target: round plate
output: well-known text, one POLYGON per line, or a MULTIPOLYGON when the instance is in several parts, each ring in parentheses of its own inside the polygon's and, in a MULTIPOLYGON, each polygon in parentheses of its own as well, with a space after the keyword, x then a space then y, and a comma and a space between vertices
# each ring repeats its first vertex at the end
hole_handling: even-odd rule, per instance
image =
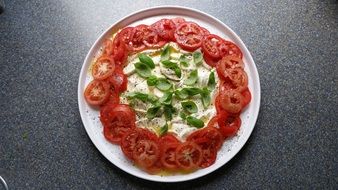
POLYGON ((79 78, 78 91, 78 101, 81 117, 85 128, 90 138, 99 151, 112 163, 121 169, 128 173, 141 178, 154 181, 165 182, 176 182, 194 179, 210 173, 222 166, 235 156, 247 141, 255 125, 259 110, 260 104, 260 85, 258 72, 254 62, 248 50, 240 38, 227 26, 217 19, 203 12, 189 8, 173 6, 167 7, 156 7, 139 11, 128 16, 115 23, 104 32, 97 40, 91 48, 84 61, 79 78), (243 52, 243 58, 245 65, 245 69, 249 78, 249 88, 252 94, 252 100, 247 108, 241 113, 242 125, 238 133, 235 137, 226 140, 218 153, 216 162, 208 168, 198 170, 189 174, 180 174, 169 176, 150 175, 134 166, 130 161, 126 159, 121 150, 120 146, 112 144, 105 140, 103 133, 103 127, 100 122, 99 117, 99 111, 87 104, 83 96, 86 85, 93 79, 88 71, 90 64, 102 45, 104 40, 120 29, 129 25, 134 26, 141 24, 150 24, 162 18, 172 18, 174 17, 182 17, 189 21, 193 21, 197 23, 201 26, 207 28, 211 33, 216 34, 225 39, 230 40, 237 44, 243 52))

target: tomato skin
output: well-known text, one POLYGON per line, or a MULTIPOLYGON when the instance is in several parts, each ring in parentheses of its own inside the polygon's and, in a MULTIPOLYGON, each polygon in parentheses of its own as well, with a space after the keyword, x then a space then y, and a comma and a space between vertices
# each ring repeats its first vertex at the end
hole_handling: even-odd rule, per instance
POLYGON ((176 27, 185 22, 187 21, 183 18, 181 17, 177 17, 172 19, 171 19, 173 23, 174 23, 176 27))
POLYGON ((155 141, 149 140, 139 140, 133 150, 133 157, 136 164, 143 168, 148 168, 154 165, 157 160, 158 160, 160 156, 160 152, 159 147, 156 143, 155 141))
POLYGON ((175 23, 172 20, 168 19, 162 19, 158 21, 151 25, 156 31, 160 38, 161 38, 167 41, 174 41, 175 39, 174 34, 176 27, 175 23))
POLYGON ((178 166, 180 168, 186 171, 190 171, 198 168, 202 160, 202 150, 196 143, 187 141, 181 144, 177 147, 175 152, 176 156, 176 163, 178 166))
POLYGON ((210 57, 206 54, 203 52, 203 58, 208 65, 212 67, 216 67, 218 63, 219 60, 218 59, 214 59, 210 57))
POLYGON ((174 134, 168 133, 164 135, 159 138, 159 143, 161 144, 176 143, 180 143, 180 142, 176 137, 174 134))
POLYGON ((219 132, 218 128, 212 127, 207 127, 200 130, 194 132, 187 137, 187 141, 195 142, 197 144, 204 149, 213 148, 211 149, 219 150, 221 147, 223 142, 223 138, 221 133, 219 132))
POLYGON ((98 80, 92 80, 87 86, 84 93, 85 98, 88 104, 95 106, 98 106, 103 104, 108 100, 109 96, 109 85, 107 82, 98 80), (100 94, 97 94, 98 93, 100 94))
POLYGON ((246 90, 242 92, 243 98, 243 108, 244 108, 250 103, 251 99, 251 94, 249 89, 246 90))
POLYGON ((226 40, 222 40, 224 41, 219 45, 219 50, 222 57, 229 55, 232 55, 237 57, 241 59, 243 58, 243 55, 240 49, 237 45, 232 42, 226 40))
POLYGON ((234 87, 234 89, 238 91, 238 92, 242 92, 248 88, 248 77, 246 73, 243 69, 237 68, 229 70, 230 79, 234 87))
POLYGON ((243 97, 241 93, 236 90, 227 90, 229 91, 224 91, 224 92, 220 94, 220 99, 221 107, 226 111, 230 113, 238 113, 242 110, 243 106, 243 97))
POLYGON ((115 63, 113 59, 107 56, 103 55, 100 57, 99 57, 95 63, 92 68, 92 74, 93 78, 99 80, 103 80, 111 76, 115 69, 115 63))
POLYGON ((188 51, 193 51, 201 47, 202 42, 203 38, 203 34, 204 34, 200 26, 193 22, 183 22, 176 28, 174 36, 175 36, 176 41, 181 48, 188 51))
POLYGON ((127 64, 128 52, 127 47, 121 36, 123 35, 119 33, 115 36, 115 37, 112 44, 112 56, 116 64, 122 66, 122 67, 126 65, 127 64))
POLYGON ((220 131, 224 137, 225 138, 227 138, 235 135, 239 129, 241 125, 241 120, 239 115, 238 114, 232 115, 234 114, 229 114, 225 112, 222 112, 218 114, 219 116, 219 118, 218 122, 220 127, 220 131))
POLYGON ((216 70, 218 75, 222 80, 226 80, 230 79, 231 70, 236 69, 244 69, 244 65, 243 61, 239 58, 234 56, 225 56, 217 63, 216 70))

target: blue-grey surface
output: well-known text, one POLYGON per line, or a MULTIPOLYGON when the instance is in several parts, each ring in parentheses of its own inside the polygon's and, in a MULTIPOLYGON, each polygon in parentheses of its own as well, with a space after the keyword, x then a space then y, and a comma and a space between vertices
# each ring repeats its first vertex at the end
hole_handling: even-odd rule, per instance
POLYGON ((338 131, 338 113, 338 2, 334 0, 268 1, 239 1, 235 0, 223 1, 133 1, 47 0, 31 1, 5 0, 5 12, 0 15, 0 89, 0 176, 5 178, 10 189, 146 189, 150 188, 163 189, 282 189, 286 188, 315 189, 338 189, 338 131), (90 47, 102 32, 118 19, 142 8, 166 4, 187 6, 199 9, 216 17, 232 28, 242 39, 252 54, 260 74, 262 93, 262 99, 259 117, 255 129, 246 145, 235 158, 212 174, 193 181, 176 184, 164 184, 151 182, 136 178, 124 172, 106 160, 94 146, 87 135, 80 118, 77 102, 77 86, 80 69, 86 54, 90 47))

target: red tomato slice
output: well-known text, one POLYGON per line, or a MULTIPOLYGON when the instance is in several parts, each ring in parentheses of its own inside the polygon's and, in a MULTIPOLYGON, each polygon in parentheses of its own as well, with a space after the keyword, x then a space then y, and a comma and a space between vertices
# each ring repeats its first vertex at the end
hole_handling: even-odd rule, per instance
POLYGON ((151 25, 156 31, 159 36, 160 37, 165 40, 169 41, 173 41, 175 40, 174 33, 176 28, 175 24, 172 20, 168 19, 162 19, 158 21, 151 25))
POLYGON ((243 109, 245 107, 250 103, 251 99, 251 94, 248 88, 247 90, 246 90, 242 92, 243 98, 243 109))
POLYGON ((107 80, 112 86, 114 91, 118 93, 124 92, 127 88, 127 85, 128 81, 127 77, 123 72, 122 68, 116 65, 115 70, 111 77, 110 76, 107 80))
POLYGON ((191 22, 186 22, 182 23, 176 28, 175 35, 174 34, 176 41, 181 48, 188 51, 193 51, 197 49, 201 46, 204 33, 200 27, 200 26, 195 23, 191 22))
POLYGON ((166 42, 166 41, 159 37, 158 33, 156 31, 153 27, 148 26, 145 28, 143 28, 143 34, 144 32, 143 40, 142 42, 149 48, 159 48, 163 46, 166 42))
POLYGON ((213 34, 208 34, 210 35, 205 36, 202 43, 202 47, 203 53, 207 55, 209 57, 213 59, 219 59, 221 56, 221 52, 220 54, 219 47, 220 45, 223 41, 223 39, 218 36, 213 34))
POLYGON ((161 157, 160 159, 162 164, 165 168, 173 170, 178 168, 176 161, 176 153, 175 155, 176 148, 181 144, 178 142, 174 143, 172 142, 170 143, 162 144, 161 147, 161 157))
POLYGON ((168 133, 160 137, 159 142, 161 144, 176 143, 180 143, 180 142, 175 136, 175 135, 168 133))
POLYGON ((242 92, 247 89, 248 85, 248 77, 246 73, 243 69, 237 68, 235 69, 233 69, 229 70, 230 78, 235 90, 239 91, 237 92, 242 92))
POLYGON ((187 21, 183 18, 181 17, 178 17, 171 19, 175 25, 176 27, 180 25, 180 24, 185 22, 187 21))
POLYGON ((200 164, 202 160, 202 150, 196 143, 187 141, 187 142, 184 143, 179 145, 176 149, 175 153, 176 155, 176 164, 181 168, 184 170, 189 171, 196 169, 197 169, 200 164))
POLYGON ((107 55, 108 56, 112 55, 113 51, 113 41, 109 39, 106 39, 104 43, 103 44, 103 55, 107 55))
POLYGON ((146 129, 139 128, 135 128, 135 129, 130 130, 122 137, 121 144, 121 148, 126 157, 132 160, 133 160, 133 151, 138 141, 143 140, 151 140, 157 142, 158 140, 157 136, 153 133, 146 129))
POLYGON ((125 46, 129 46, 130 42, 131 44, 132 38, 134 27, 127 27, 125 28, 124 28, 117 34, 115 38, 117 38, 117 37, 121 40, 127 45, 125 46))
POLYGON ((203 53, 203 58, 208 65, 212 67, 216 67, 217 64, 219 60, 218 59, 214 59, 208 56, 207 54, 203 53))
POLYGON ((122 35, 124 34, 118 33, 115 37, 113 42, 112 45, 112 56, 116 64, 123 66, 125 66, 127 64, 128 52, 125 42, 123 40, 122 35))
POLYGON ((135 161, 136 164, 143 168, 148 168, 154 165, 157 160, 158 160, 160 156, 160 152, 159 147, 154 141, 150 140, 139 140, 133 150, 133 157, 135 161))
POLYGON ((234 56, 225 56, 217 63, 216 70, 218 74, 218 75, 221 79, 226 80, 228 79, 230 74, 229 75, 229 70, 238 68, 243 69, 244 69, 244 65, 243 61, 239 58, 234 56))
POLYGON ((217 151, 216 150, 212 148, 207 148, 209 149, 202 149, 202 160, 199 166, 202 168, 204 168, 208 167, 213 164, 215 163, 217 155, 217 151))
POLYGON ((107 140, 113 143, 115 143, 119 144, 121 141, 121 139, 126 133, 129 129, 135 128, 136 116, 133 110, 127 105, 122 104, 118 104, 112 105, 113 104, 108 104, 100 110, 100 119, 104 127, 104 135, 107 140))
POLYGON ((92 80, 87 86, 84 93, 85 98, 88 104, 96 106, 104 104, 108 99, 109 97, 109 84, 104 81, 96 80, 92 80))
POLYGON ((210 34, 210 33, 206 28, 202 27, 200 27, 203 32, 203 35, 206 36, 210 34))
POLYGON ((241 120, 239 116, 240 115, 229 115, 229 114, 225 112, 222 112, 218 114, 219 117, 218 122, 220 127, 220 131, 224 137, 225 138, 230 137, 235 135, 239 129, 241 125, 241 120))
POLYGON ((242 110, 243 106, 243 97, 241 93, 236 90, 229 90, 222 92, 220 95, 220 102, 221 108, 230 113, 238 113, 242 110))
POLYGON ((202 149, 206 149, 211 148, 217 150, 219 150, 222 145, 223 141, 223 139, 222 135, 217 128, 213 127, 206 127, 206 128, 196 131, 191 134, 187 137, 187 141, 191 141, 194 142, 199 145, 202 149))
POLYGON ((143 24, 141 25, 139 25, 134 28, 133 28, 131 37, 131 41, 127 45, 129 50, 135 52, 139 52, 145 49, 146 47, 143 41, 145 34, 145 30, 147 30, 148 26, 143 24))
POLYGON ((219 45, 219 50, 222 57, 229 55, 232 55, 242 59, 243 55, 241 51, 237 45, 232 42, 225 40, 222 41, 224 42, 219 45))
POLYGON ((97 60, 93 66, 92 69, 92 74, 93 78, 99 80, 103 80, 111 76, 115 69, 115 64, 113 59, 107 56, 104 55, 97 59, 97 60))

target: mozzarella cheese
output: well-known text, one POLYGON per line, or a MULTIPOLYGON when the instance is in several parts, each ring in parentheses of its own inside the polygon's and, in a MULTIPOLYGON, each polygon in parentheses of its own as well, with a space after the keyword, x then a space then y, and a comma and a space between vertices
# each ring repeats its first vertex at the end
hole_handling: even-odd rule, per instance
MULTIPOLYGON (((133 92, 141 92, 141 93, 154 95, 159 98, 163 96, 164 93, 157 88, 147 85, 147 81, 136 73, 134 64, 140 61, 139 60, 137 54, 128 57, 128 63, 123 72, 128 75, 128 84, 127 91, 121 95, 121 103, 130 104, 136 112, 137 117, 137 121, 136 123, 137 127, 147 128, 159 134, 161 127, 168 123, 168 132, 174 133, 182 142, 189 134, 198 129, 192 126, 190 126, 180 117, 178 115, 183 109, 181 105, 181 101, 173 97, 172 104, 177 111, 172 120, 170 121, 166 121, 163 113, 159 112, 155 118, 151 120, 146 117, 147 109, 153 106, 149 103, 146 103, 139 100, 130 100, 126 98, 126 94, 133 92)), ((212 117, 216 115, 216 112, 213 99, 214 100, 218 83, 217 75, 203 60, 203 64, 197 65, 190 61, 189 67, 180 66, 182 75, 179 79, 173 71, 163 66, 160 61, 161 57, 161 49, 156 49, 154 50, 148 50, 141 52, 148 55, 154 62, 156 68, 151 71, 153 76, 154 75, 159 78, 166 78, 174 85, 174 89, 186 87, 190 87, 184 85, 184 81, 192 71, 197 69, 198 73, 198 80, 192 87, 196 87, 201 88, 206 87, 208 82, 210 73, 214 72, 216 87, 210 94, 211 98, 211 104, 205 108, 202 103, 201 98, 199 95, 194 96, 188 99, 195 103, 198 108, 198 112, 191 115, 203 121, 205 127, 212 117)), ((170 42, 169 44, 171 48, 170 60, 179 64, 179 59, 182 54, 192 54, 179 48, 176 43, 170 42)), ((188 56, 192 61, 192 56, 188 56)))

